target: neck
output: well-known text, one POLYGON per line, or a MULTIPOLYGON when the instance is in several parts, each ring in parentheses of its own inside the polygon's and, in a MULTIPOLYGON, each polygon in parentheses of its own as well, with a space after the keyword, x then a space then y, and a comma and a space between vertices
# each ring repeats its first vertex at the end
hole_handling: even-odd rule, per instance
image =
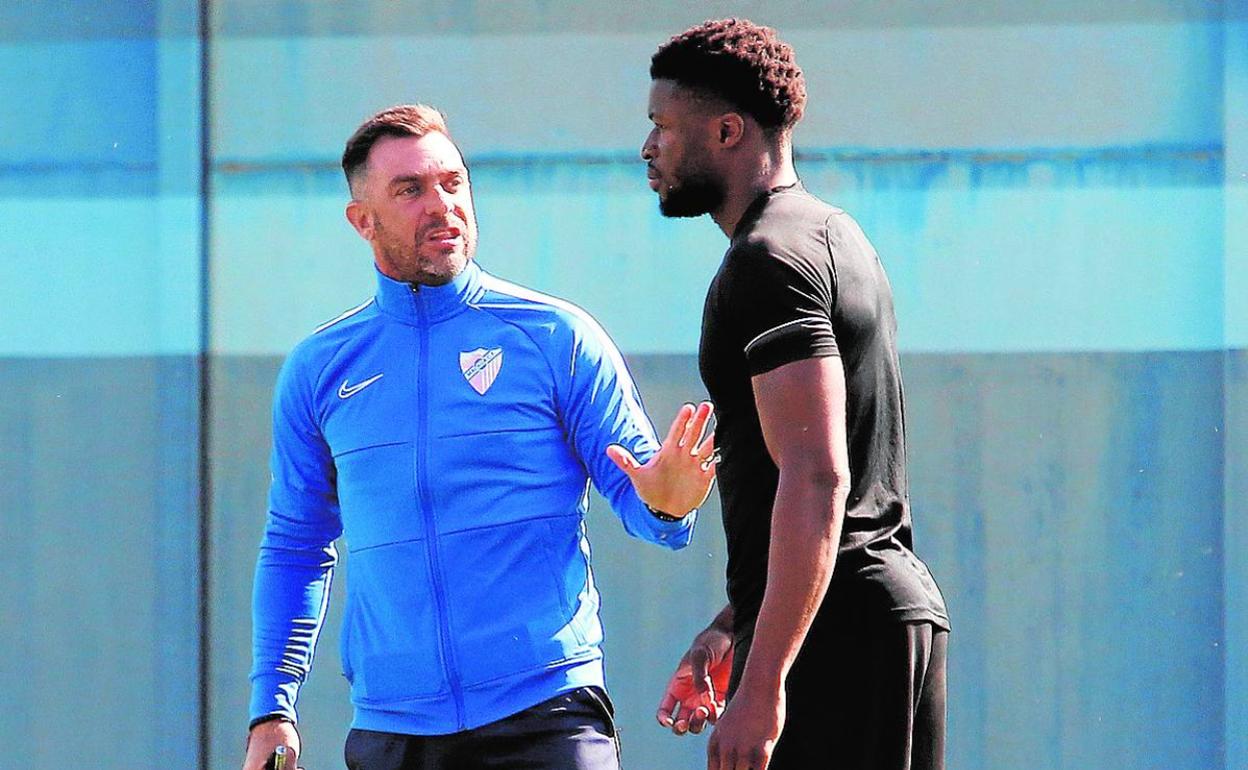
POLYGON ((729 173, 723 202, 719 208, 711 213, 712 218, 727 237, 731 239, 740 220, 752 203, 762 194, 775 188, 793 185, 799 180, 792 159, 791 145, 785 140, 776 147, 764 149, 752 154, 743 168, 729 173))

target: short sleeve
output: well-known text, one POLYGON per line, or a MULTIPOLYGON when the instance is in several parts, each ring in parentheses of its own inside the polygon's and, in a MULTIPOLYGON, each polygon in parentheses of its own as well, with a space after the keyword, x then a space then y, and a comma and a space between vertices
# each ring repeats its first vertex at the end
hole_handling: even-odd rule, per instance
POLYGON ((834 288, 830 261, 818 260, 813 262, 775 253, 763 244, 748 243, 736 246, 720 287, 725 307, 733 308, 739 344, 746 358, 751 375, 757 375, 799 360, 840 355, 832 323, 834 288))

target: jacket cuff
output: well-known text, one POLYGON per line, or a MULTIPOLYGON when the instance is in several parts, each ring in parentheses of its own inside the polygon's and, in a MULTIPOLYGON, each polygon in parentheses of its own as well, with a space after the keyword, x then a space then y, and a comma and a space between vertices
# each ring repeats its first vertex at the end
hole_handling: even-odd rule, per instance
POLYGON ((699 509, 693 510, 685 516, 674 521, 668 521, 655 516, 647 505, 636 495, 635 491, 629 490, 632 504, 629 518, 634 526, 639 530, 636 534, 646 540, 676 550, 687 546, 691 540, 699 509))
POLYGON ((253 725, 270 718, 285 718, 293 723, 297 722, 297 714, 295 704, 300 684, 292 677, 278 673, 252 676, 252 689, 249 710, 249 719, 253 725))

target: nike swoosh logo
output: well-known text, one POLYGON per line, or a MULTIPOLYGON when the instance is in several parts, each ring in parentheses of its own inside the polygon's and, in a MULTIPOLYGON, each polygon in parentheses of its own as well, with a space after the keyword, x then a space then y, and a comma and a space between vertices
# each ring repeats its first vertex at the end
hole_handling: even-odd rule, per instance
POLYGON ((348 398, 364 389, 384 376, 384 374, 380 373, 368 379, 354 385, 349 385, 349 380, 345 380, 338 390, 338 398, 343 399, 348 398))

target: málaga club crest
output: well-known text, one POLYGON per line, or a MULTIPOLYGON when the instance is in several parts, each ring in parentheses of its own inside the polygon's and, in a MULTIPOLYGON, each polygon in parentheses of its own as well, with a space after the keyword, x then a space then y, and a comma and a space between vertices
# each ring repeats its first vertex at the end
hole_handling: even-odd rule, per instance
POLYGON ((497 348, 489 349, 479 348, 470 352, 461 352, 459 356, 461 371, 469 384, 478 394, 484 395, 497 378, 503 361, 503 348, 497 348))

